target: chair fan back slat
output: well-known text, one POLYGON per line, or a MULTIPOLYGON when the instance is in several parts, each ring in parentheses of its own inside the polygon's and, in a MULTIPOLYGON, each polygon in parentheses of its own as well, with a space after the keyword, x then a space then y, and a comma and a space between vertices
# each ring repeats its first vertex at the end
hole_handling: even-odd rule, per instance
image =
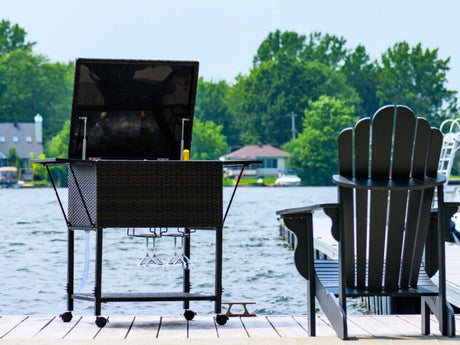
POLYGON ((353 144, 353 128, 347 128, 342 130, 338 138, 338 152, 339 170, 339 174, 343 176, 352 176, 353 172, 353 154, 352 150, 353 144))
POLYGON ((369 148, 370 140, 370 118, 363 118, 357 122, 354 132, 354 141, 355 163, 354 167, 355 169, 355 177, 360 178, 368 178, 369 174, 369 164, 370 146, 369 148))
MULTIPOLYGON (((355 198, 356 236, 356 244, 355 248, 356 260, 356 286, 361 287, 365 287, 366 269, 367 241, 367 221, 368 195, 367 191, 355 191, 355 198)), ((354 131, 355 172, 355 177, 360 178, 368 178, 369 174, 370 136, 370 118, 363 118, 357 122, 354 131)), ((354 265, 351 261, 348 265, 354 265)))
POLYGON ((382 108, 375 114, 372 122, 371 155, 371 178, 376 179, 388 179, 390 171, 393 128, 394 108, 390 106, 382 108))
POLYGON ((414 152, 413 156, 412 171, 412 177, 417 178, 423 178, 426 171, 426 167, 430 134, 430 127, 428 122, 424 118, 419 118, 417 122, 417 129, 415 139, 414 152))
POLYGON ((395 289, 398 287, 401 264, 401 255, 403 240, 407 207, 407 201, 408 191, 393 191, 391 194, 391 201, 389 213, 389 219, 387 239, 387 246, 385 272, 385 281, 384 285, 386 289, 395 289))
POLYGON ((397 115, 395 120, 393 159, 391 175, 393 179, 408 178, 411 170, 411 161, 414 143, 416 119, 411 110, 406 107, 400 106, 397 109, 397 115))

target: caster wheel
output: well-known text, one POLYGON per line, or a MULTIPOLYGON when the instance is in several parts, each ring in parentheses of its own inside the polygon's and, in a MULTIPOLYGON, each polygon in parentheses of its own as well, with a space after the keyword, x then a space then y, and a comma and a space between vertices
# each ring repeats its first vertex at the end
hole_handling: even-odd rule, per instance
POLYGON ((228 317, 224 314, 217 314, 216 317, 216 322, 220 325, 225 325, 228 320, 228 317))
POLYGON ((63 322, 70 322, 72 320, 72 316, 73 317, 71 312, 69 311, 67 311, 60 315, 60 319, 61 318, 63 322))
POLYGON ((190 321, 191 319, 192 321, 196 314, 196 313, 191 310, 185 310, 184 314, 183 314, 186 320, 190 321))
POLYGON ((100 328, 103 328, 107 323, 107 319, 104 317, 97 316, 95 321, 96 325, 100 328))

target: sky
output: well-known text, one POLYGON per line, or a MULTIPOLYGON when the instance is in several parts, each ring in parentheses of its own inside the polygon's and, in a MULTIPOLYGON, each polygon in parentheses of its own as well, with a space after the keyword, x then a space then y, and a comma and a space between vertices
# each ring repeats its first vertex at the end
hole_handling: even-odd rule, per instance
POLYGON ((447 87, 460 92, 460 0, 346 0, 232 0, 228 1, 210 0, 35 0, 2 0, 0 7, 0 19, 6 19, 26 29, 28 40, 37 42, 35 52, 45 55, 52 61, 64 62, 73 61, 78 57, 91 58, 118 58, 168 60, 194 60, 200 63, 200 76, 209 81, 225 80, 232 84, 238 74, 248 75, 258 47, 268 34, 276 30, 291 31, 304 35, 317 31, 343 37, 347 40, 347 47, 353 49, 359 44, 363 44, 372 59, 378 59, 382 53, 399 41, 407 41, 412 47, 421 42, 424 49, 439 48, 438 57, 442 59, 450 58, 447 87))

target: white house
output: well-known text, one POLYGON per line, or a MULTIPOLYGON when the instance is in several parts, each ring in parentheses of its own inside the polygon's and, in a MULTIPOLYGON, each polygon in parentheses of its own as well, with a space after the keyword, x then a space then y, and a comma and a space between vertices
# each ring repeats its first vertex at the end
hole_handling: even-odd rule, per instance
MULTIPOLYGON (((221 160, 259 160, 263 162, 260 164, 252 164, 244 170, 244 176, 263 177, 278 177, 278 171, 286 168, 286 161, 290 154, 287 152, 269 145, 264 145, 260 144, 258 145, 249 145, 221 157, 221 160)), ((227 169, 226 174, 228 176, 235 176, 239 174, 241 168, 235 166, 227 169)))
POLYGON ((15 147, 17 156, 22 159, 22 166, 26 167, 32 155, 36 157, 44 153, 43 144, 42 125, 43 119, 38 113, 34 118, 34 122, 26 123, 22 122, 0 123, 0 167, 6 165, 6 161, 9 155, 9 151, 11 147, 15 147))

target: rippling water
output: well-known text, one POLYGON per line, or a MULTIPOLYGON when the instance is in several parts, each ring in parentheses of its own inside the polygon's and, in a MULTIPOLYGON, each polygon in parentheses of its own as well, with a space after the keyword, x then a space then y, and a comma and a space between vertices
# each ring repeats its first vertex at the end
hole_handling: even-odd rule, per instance
MULTIPOLYGON (((334 187, 254 188, 240 187, 237 191, 224 228, 223 301, 252 301, 257 303, 250 309, 258 314, 304 314, 306 310, 306 284, 297 272, 293 264, 293 253, 279 237, 278 223, 275 211, 280 209, 336 200, 334 187)), ((58 314, 65 311, 66 260, 66 226, 53 189, 0 189, 0 314, 58 314)), ((179 268, 161 269, 141 267, 137 265, 146 252, 145 239, 126 236, 126 229, 105 229, 102 292, 174 292, 182 290, 182 272, 179 268)), ((192 237, 191 259, 195 267, 191 271, 192 292, 213 294, 214 282, 214 231, 198 230, 192 237)), ((182 313, 182 302, 129 302, 115 303, 102 304, 102 314, 153 314, 172 315, 182 313)), ((85 231, 77 231, 75 253, 75 289, 78 289, 83 276, 85 256, 85 231)), ((165 262, 174 252, 174 242, 170 236, 156 240, 156 255, 165 262)), ((91 292, 94 284, 94 232, 90 233, 91 256, 90 273, 82 292, 91 292)), ((191 309, 201 314, 213 314, 213 302, 203 301, 191 301, 191 309)), ((75 314, 92 314, 94 305, 90 302, 75 300, 75 314)), ((227 205, 232 189, 227 186, 224 190, 224 206, 227 205)), ((67 189, 60 189, 59 192, 66 206, 67 189)))

